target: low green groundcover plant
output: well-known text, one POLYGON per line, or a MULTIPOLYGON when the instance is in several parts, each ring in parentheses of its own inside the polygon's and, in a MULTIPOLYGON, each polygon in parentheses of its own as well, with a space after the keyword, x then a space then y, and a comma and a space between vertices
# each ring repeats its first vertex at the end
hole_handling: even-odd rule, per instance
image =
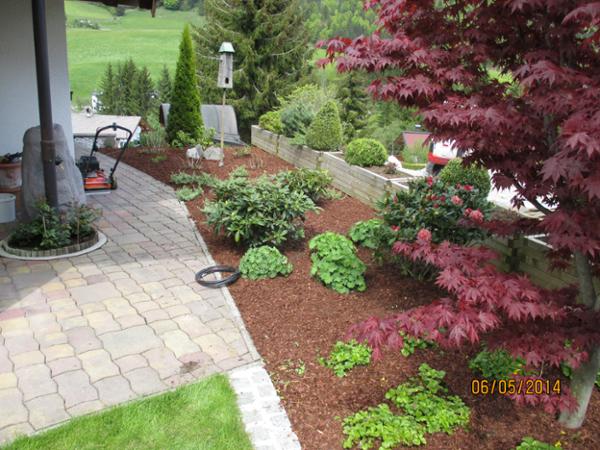
POLYGON ((482 197, 486 198, 491 188, 491 183, 489 173, 485 167, 473 165, 467 166, 463 166, 463 160, 459 158, 450 161, 441 171, 439 177, 440 181, 450 186, 463 185, 472 186, 482 197))
POLYGON ((252 181, 239 170, 232 172, 227 180, 217 182, 213 188, 215 200, 206 202, 203 211, 206 215, 206 220, 216 233, 222 232, 236 242, 251 247, 265 245, 280 246, 289 240, 304 238, 304 231, 303 224, 306 212, 311 211, 317 211, 315 203, 302 192, 294 191, 271 180, 265 176, 252 181))
POLYGON ((376 250, 380 245, 382 227, 384 226, 384 222, 380 219, 371 219, 366 221, 360 221, 354 224, 349 231, 349 238, 356 244, 374 250, 376 250))
POLYGON ((355 367, 361 365, 367 365, 371 362, 372 349, 366 345, 353 340, 346 342, 338 341, 334 346, 328 358, 319 357, 319 362, 326 367, 332 369, 336 376, 343 377, 351 370, 355 367))
POLYGON ((347 147, 344 153, 345 160, 348 164, 361 166, 363 167, 382 166, 387 162, 388 156, 386 148, 377 140, 365 138, 360 138, 351 142, 347 147))
POLYGON ((520 358, 514 358, 508 351, 501 349, 497 349, 493 351, 484 350, 477 354, 469 363, 469 368, 487 379, 493 379, 498 380, 509 379, 515 373, 521 373, 525 365, 525 361, 520 358))
POLYGON ((43 250, 56 249, 81 242, 89 238, 94 232, 93 224, 99 216, 99 211, 83 205, 71 205, 66 212, 60 212, 50 206, 43 200, 36 203, 35 219, 27 223, 21 223, 9 237, 9 245, 16 248, 36 250, 43 250))
POLYGON ((436 345, 432 342, 427 340, 406 335, 405 333, 401 332, 403 339, 403 346, 400 352, 404 357, 408 357, 414 354, 417 349, 425 349, 436 345))
POLYGON ((558 441, 555 445, 551 445, 535 439, 531 437, 525 437, 519 445, 514 450, 554 450, 562 448, 561 444, 558 441))
POLYGON ((272 132, 276 134, 283 134, 283 124, 281 118, 281 113, 278 111, 271 111, 262 115, 259 119, 259 126, 263 129, 272 132))
POLYGON ((209 174, 205 173, 194 174, 190 174, 185 172, 179 172, 171 174, 171 182, 177 185, 195 185, 199 187, 205 187, 203 186, 212 187, 216 182, 216 178, 209 174))
POLYGON ((353 243, 349 239, 342 235, 331 232, 327 232, 314 237, 309 243, 309 247, 311 251, 311 258, 312 264, 311 275, 317 277, 327 286, 339 293, 346 294, 353 290, 362 291, 366 290, 366 284, 364 278, 366 267, 356 254, 356 249, 353 243))
POLYGON ((426 444, 426 434, 440 432, 451 434, 458 428, 469 424, 470 410, 458 396, 448 395, 448 389, 443 385, 444 371, 438 371, 423 363, 419 368, 419 377, 410 378, 408 382, 401 384, 396 388, 390 389, 385 396, 395 407, 402 411, 402 415, 394 414, 388 405, 384 403, 347 417, 343 422, 343 431, 346 436, 343 446, 349 448, 372 449, 378 440, 382 449, 391 449, 400 445, 415 446, 426 444))
POLYGON ((282 186, 287 186, 290 190, 302 192, 316 203, 323 199, 328 197, 328 189, 333 179, 326 170, 314 170, 303 168, 294 170, 279 172, 275 178, 282 186))
POLYGON ((240 262, 239 269, 243 277, 249 279, 254 280, 274 278, 280 275, 287 276, 292 272, 293 266, 289 263, 287 258, 278 251, 275 247, 267 246, 256 247, 249 249, 242 258, 240 262))
POLYGON ((204 193, 201 188, 195 188, 184 186, 176 191, 176 195, 179 200, 185 202, 194 200, 204 193))
POLYGON ((236 401, 236 395, 225 376, 217 375, 204 380, 161 395, 114 408, 98 414, 73 419, 66 424, 37 435, 18 439, 6 447, 6 450, 29 450, 48 449, 57 450, 90 449, 137 449, 154 450, 177 449, 214 450, 252 450, 252 444, 244 431, 244 427, 236 401))
POLYGON ((343 140, 342 131, 342 127, 337 104, 333 100, 327 102, 319 111, 306 132, 306 145, 315 150, 328 151, 336 151, 341 145, 343 140))

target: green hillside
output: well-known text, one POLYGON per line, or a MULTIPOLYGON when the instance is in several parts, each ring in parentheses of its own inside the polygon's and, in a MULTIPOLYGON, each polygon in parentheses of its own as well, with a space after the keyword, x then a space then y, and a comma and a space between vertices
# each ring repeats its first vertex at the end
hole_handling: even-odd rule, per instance
POLYGON ((107 7, 91 3, 75 1, 65 1, 68 27, 67 32, 69 71, 74 103, 88 104, 92 92, 97 89, 108 62, 118 63, 131 57, 138 66, 147 66, 156 82, 164 63, 174 72, 177 57, 180 35, 185 23, 202 24, 202 19, 196 11, 170 11, 159 8, 156 13, 156 17, 152 18, 149 11, 132 9, 127 9, 124 16, 115 17, 107 7), (87 19, 100 26, 99 30, 87 28, 76 28, 71 25, 75 19, 87 19))

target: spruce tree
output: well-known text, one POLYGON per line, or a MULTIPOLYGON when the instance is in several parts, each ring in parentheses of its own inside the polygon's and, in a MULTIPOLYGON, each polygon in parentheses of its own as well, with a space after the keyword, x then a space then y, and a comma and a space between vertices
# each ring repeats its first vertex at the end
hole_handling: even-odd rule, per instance
POLYGON ((177 64, 175 78, 171 95, 171 105, 166 129, 168 141, 171 142, 175 139, 178 132, 182 131, 194 139, 199 139, 203 125, 200 110, 200 98, 197 83, 195 57, 189 27, 186 25, 183 31, 179 51, 179 56, 177 64))
POLYGON ((206 24, 195 29, 195 37, 200 77, 200 88, 207 103, 221 103, 222 92, 217 86, 218 61, 214 59, 223 41, 231 41, 235 49, 234 64, 233 91, 228 93, 228 102, 235 108, 241 132, 247 134, 252 124, 257 123, 260 116, 278 105, 277 96, 282 97, 289 93, 299 79, 307 73, 311 50, 308 44, 308 34, 304 24, 307 15, 300 0, 205 0, 204 5, 206 24))
POLYGON ((170 99, 172 88, 172 82, 170 72, 165 64, 161 72, 161 76, 157 84, 157 92, 158 98, 160 103, 170 103, 170 99))
POLYGON ((149 71, 145 65, 142 69, 138 70, 134 87, 135 91, 135 99, 138 106, 137 114, 143 117, 147 117, 154 105, 154 86, 149 71))
POLYGON ((356 137, 358 132, 362 130, 367 125, 368 97, 366 90, 366 83, 359 72, 351 72, 345 75, 339 88, 337 93, 337 97, 340 107, 340 118, 343 124, 344 130, 344 137, 347 142, 356 137))
POLYGON ((113 114, 115 107, 115 86, 116 80, 113 72, 113 68, 111 63, 109 63, 106 68, 105 73, 102 79, 100 86, 100 90, 101 112, 108 114, 113 114))

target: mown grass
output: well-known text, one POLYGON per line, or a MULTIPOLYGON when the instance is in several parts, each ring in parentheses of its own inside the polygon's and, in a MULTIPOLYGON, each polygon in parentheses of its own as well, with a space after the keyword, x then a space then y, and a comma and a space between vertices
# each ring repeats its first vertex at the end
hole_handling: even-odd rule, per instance
POLYGON ((116 17, 112 15, 109 8, 96 4, 71 0, 65 2, 67 18, 67 35, 69 72, 74 103, 89 104, 91 93, 98 89, 107 64, 124 61, 131 57, 138 66, 147 66, 155 82, 158 80, 162 67, 166 64, 174 74, 181 31, 186 23, 201 25, 204 19, 195 11, 171 11, 159 8, 154 19, 148 10, 127 9, 124 16, 116 17), (101 30, 71 27, 74 19, 88 19, 100 25, 101 30))
POLYGON ((236 402, 236 397, 226 377, 222 375, 217 375, 196 384, 183 387, 178 390, 116 408, 94 415, 74 419, 67 424, 32 437, 20 438, 5 448, 8 450, 87 450, 108 449, 131 450, 135 449, 154 450, 172 449, 177 450, 251 450, 252 446, 245 432, 236 402))

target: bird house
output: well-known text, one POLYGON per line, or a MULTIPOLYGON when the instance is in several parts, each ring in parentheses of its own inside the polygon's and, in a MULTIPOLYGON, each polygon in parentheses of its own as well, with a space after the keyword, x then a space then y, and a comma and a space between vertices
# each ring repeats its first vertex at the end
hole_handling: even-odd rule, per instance
POLYGON ((220 57, 219 60, 218 87, 225 89, 233 89, 233 56, 235 52, 233 46, 230 42, 223 42, 219 50, 220 57))

